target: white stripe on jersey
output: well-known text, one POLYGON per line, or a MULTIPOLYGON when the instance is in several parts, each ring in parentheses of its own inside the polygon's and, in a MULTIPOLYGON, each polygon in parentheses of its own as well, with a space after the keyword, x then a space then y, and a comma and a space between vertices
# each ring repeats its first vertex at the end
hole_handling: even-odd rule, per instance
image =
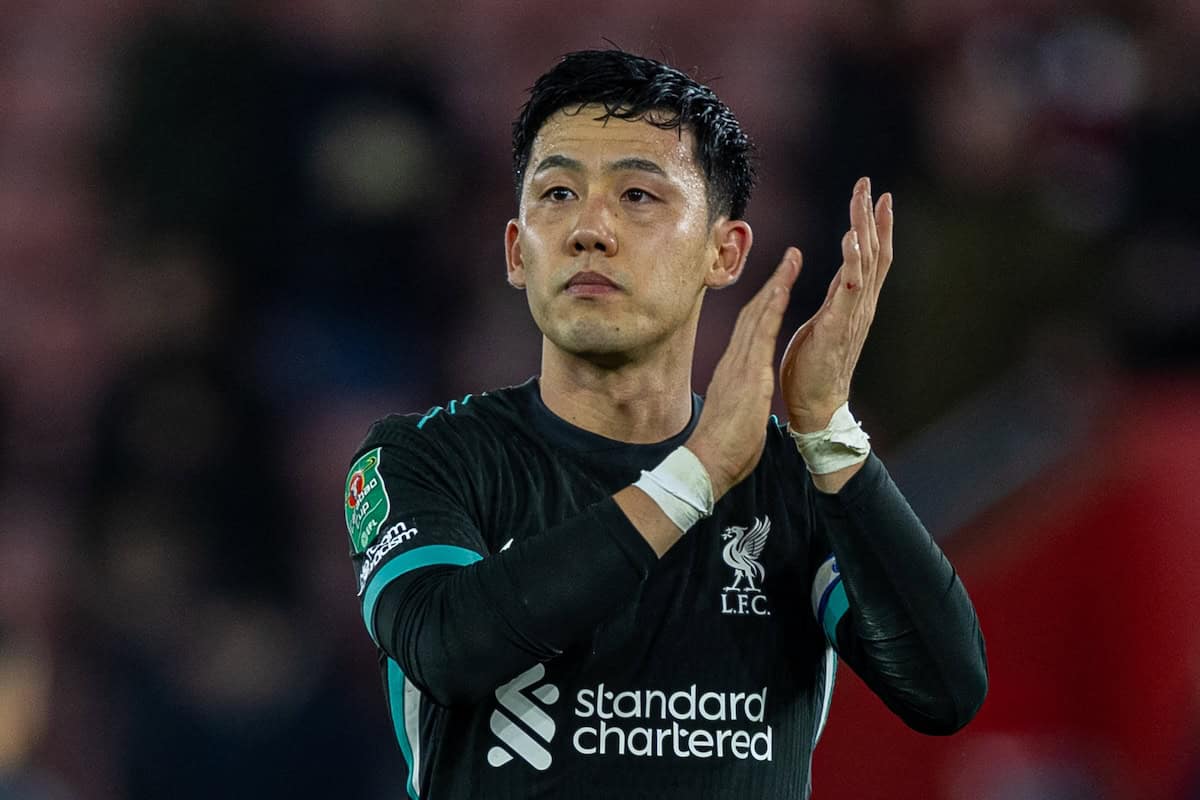
POLYGON ((420 747, 420 715, 421 693, 407 678, 404 682, 404 696, 403 700, 405 732, 409 740, 412 755, 411 778, 412 785, 418 797, 420 796, 420 760, 421 756, 420 747))

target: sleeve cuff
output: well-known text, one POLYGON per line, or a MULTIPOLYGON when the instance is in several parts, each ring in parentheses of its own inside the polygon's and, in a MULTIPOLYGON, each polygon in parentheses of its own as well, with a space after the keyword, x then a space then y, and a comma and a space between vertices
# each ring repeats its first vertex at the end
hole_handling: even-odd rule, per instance
POLYGON ((878 491, 885 482, 887 472, 881 460, 872 452, 864 463, 862 468, 835 494, 816 492, 818 499, 823 511, 841 513, 845 506, 856 504, 878 491))

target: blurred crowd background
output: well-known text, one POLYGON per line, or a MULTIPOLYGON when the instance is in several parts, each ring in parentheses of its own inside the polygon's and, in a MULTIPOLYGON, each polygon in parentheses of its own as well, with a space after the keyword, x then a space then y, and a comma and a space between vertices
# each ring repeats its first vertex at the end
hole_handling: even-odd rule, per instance
POLYGON ((521 295, 505 285, 501 231, 514 210, 508 128, 532 80, 567 50, 615 45, 674 63, 717 89, 758 143, 760 184, 749 209, 757 244, 744 282, 707 300, 694 379, 702 393, 740 307, 791 243, 807 257, 788 325, 807 319, 835 268, 852 182, 863 173, 896 196, 897 257, 855 385, 854 407, 913 504, 947 547, 976 599, 991 653, 992 695, 964 734, 938 741, 903 730, 845 669, 813 776, 817 798, 1200 798, 1200 466, 1200 5, 1193 0, 824 2, 614 0, 586 11, 547 0, 168 2, 161 0, 51 0, 0 3, 0 800, 400 797, 401 758, 387 719, 372 646, 359 620, 341 508, 344 470, 370 420, 392 411, 414 411, 536 374, 541 343, 521 295))

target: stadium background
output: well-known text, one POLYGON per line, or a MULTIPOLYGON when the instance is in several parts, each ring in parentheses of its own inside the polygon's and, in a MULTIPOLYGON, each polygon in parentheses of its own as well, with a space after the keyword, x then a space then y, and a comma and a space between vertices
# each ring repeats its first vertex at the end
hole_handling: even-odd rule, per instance
POLYGON ((715 86, 759 143, 761 183, 748 213, 758 236, 747 280, 707 301, 694 384, 702 392, 740 305, 790 242, 807 254, 789 325, 807 318, 833 270, 851 182, 862 173, 896 194, 898 255, 857 380, 854 405, 903 488, 954 557, 977 603, 990 650, 991 696, 972 727, 952 739, 926 739, 906 730, 844 669, 813 779, 817 798, 1123 799, 1200 797, 1200 466, 1200 240, 1196 213, 1200 168, 1200 6, 1191 0, 1085 3, 1051 0, 798 3, 613 1, 585 12, 555 2, 296 0, 251 3, 58 0, 2 4, 0 35, 0 799, 399 797, 399 754, 386 719, 372 650, 357 615, 340 505, 346 461, 371 418, 522 380, 537 371, 538 339, 521 296, 504 284, 500 232, 513 208, 507 127, 529 83, 563 51, 612 44, 672 61, 715 86))

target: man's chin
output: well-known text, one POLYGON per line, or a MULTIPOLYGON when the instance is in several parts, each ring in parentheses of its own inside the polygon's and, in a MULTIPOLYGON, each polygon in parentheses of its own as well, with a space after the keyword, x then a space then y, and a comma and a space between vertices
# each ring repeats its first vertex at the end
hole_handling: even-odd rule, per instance
POLYGON ((631 361, 633 353, 637 351, 639 343, 615 330, 599 330, 593 328, 586 330, 573 330, 567 335, 546 337, 554 347, 569 356, 607 367, 620 366, 631 361))
POLYGON ((634 360, 630 349, 612 346, 591 345, 577 347, 565 350, 566 353, 573 357, 602 367, 613 368, 625 365, 634 360))

